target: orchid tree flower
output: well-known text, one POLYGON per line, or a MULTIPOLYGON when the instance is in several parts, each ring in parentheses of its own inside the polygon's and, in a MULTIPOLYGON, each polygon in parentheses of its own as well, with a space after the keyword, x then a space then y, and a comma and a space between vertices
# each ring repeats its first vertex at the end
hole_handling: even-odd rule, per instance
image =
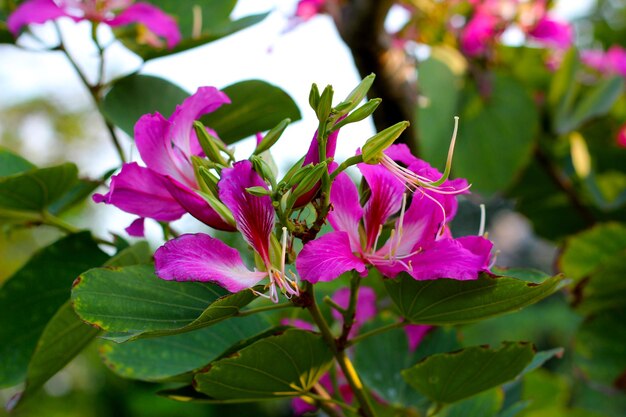
POLYGON ((151 46, 160 47, 162 42, 158 38, 163 38, 170 49, 176 46, 181 41, 181 35, 176 20, 155 6, 145 2, 134 3, 134 0, 26 0, 8 18, 7 23, 8 29, 16 37, 23 27, 30 24, 40 24, 62 17, 68 17, 77 22, 87 20, 98 23, 103 23, 111 27, 123 26, 135 23, 142 25, 147 30, 142 39, 151 46))
MULTIPOLYGON (((391 279, 401 272, 406 272, 416 279, 435 279, 444 277, 464 280, 477 278, 479 272, 488 270, 492 242, 478 235, 453 239, 445 228, 445 223, 451 219, 456 209, 455 195, 448 193, 436 193, 431 190, 421 190, 415 193, 408 208, 405 184, 384 166, 359 164, 359 168, 370 189, 370 196, 365 205, 361 206, 357 187, 345 173, 338 174, 331 189, 331 202, 334 209, 329 216, 329 220, 335 231, 324 235, 306 244, 296 260, 296 267, 302 279, 313 283, 333 280, 345 272, 355 270, 363 276, 367 274, 367 267, 372 266, 391 279), (395 225, 385 243, 379 245, 385 224, 396 214, 395 225)), ((421 174, 431 181, 441 178, 441 174, 421 160, 408 166, 420 170, 421 174)), ((452 182, 447 180, 440 186, 453 192, 456 186, 462 190, 468 189, 463 179, 452 182)), ((395 155, 406 161, 410 159, 402 147, 392 146, 386 151, 387 155, 395 155)))
MULTIPOLYGON (((160 113, 148 114, 141 117, 136 124, 134 132, 136 146, 147 167, 143 167, 134 162, 124 164, 120 173, 112 177, 109 191, 106 195, 94 194, 94 202, 111 204, 126 212, 138 215, 141 219, 148 218, 166 222, 177 220, 187 212, 211 227, 222 230, 235 230, 233 226, 224 220, 197 192, 200 188, 196 179, 192 162, 192 156, 202 156, 203 152, 193 127, 194 121, 203 115, 214 111, 223 104, 230 103, 230 99, 222 92, 213 87, 200 87, 197 92, 179 105, 169 119, 165 119, 160 113)), ((132 235, 142 235, 141 227, 135 222, 127 231, 132 235)), ((214 137, 216 132, 211 131, 214 137)))
POLYGON ((214 282, 232 292, 236 292, 253 286, 266 277, 269 277, 269 298, 277 303, 279 290, 289 297, 300 295, 296 282, 285 274, 286 233, 282 236, 282 255, 279 267, 273 263, 270 256, 270 241, 275 222, 273 205, 270 197, 253 195, 246 190, 251 187, 261 187, 268 189, 267 185, 254 170, 251 162, 246 160, 235 163, 232 168, 223 168, 219 188, 219 198, 232 211, 238 230, 260 258, 265 271, 249 270, 243 262, 237 250, 206 234, 186 234, 168 242, 156 251, 155 256, 156 274, 164 280, 214 282))

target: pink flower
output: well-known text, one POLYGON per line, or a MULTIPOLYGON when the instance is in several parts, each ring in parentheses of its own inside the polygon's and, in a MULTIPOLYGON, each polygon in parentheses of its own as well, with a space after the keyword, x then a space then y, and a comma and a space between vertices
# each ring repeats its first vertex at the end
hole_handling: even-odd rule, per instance
MULTIPOLYGON (((122 26, 134 23, 142 24, 152 34, 165 39, 168 48, 172 48, 180 42, 181 35, 175 20, 160 9, 148 3, 140 2, 132 4, 134 0, 26 0, 8 18, 7 23, 8 29, 16 37, 23 27, 30 24, 39 24, 62 17, 68 17, 76 21, 87 20, 106 24, 112 27, 122 26)), ((160 46, 158 39, 154 36, 146 36, 147 42, 153 46, 160 46)))
POLYGON ((613 45, 605 52, 598 50, 590 50, 582 51, 581 55, 581 59, 584 64, 604 74, 617 74, 626 78, 626 50, 618 45, 613 45))
POLYGON ((165 280, 214 282, 232 292, 236 292, 253 286, 266 277, 270 279, 270 299, 277 303, 279 290, 289 297, 299 294, 297 285, 285 275, 284 262, 286 240, 283 240, 282 264, 276 267, 270 259, 270 240, 275 223, 273 206, 270 196, 254 196, 245 190, 250 187, 268 187, 263 180, 254 170, 250 161, 245 160, 235 163, 233 167, 223 169, 219 185, 219 198, 232 212, 239 231, 247 242, 254 250, 264 265, 265 271, 250 271, 243 262, 237 250, 206 234, 186 234, 168 242, 157 250, 154 256, 157 276, 165 280))
POLYGON ((620 128, 616 137, 616 145, 622 148, 626 148, 626 124, 625 124, 620 127, 620 128))
MULTIPOLYGON (((359 290, 357 298, 354 323, 349 336, 352 337, 357 334, 359 329, 364 323, 373 318, 376 314, 376 295, 373 289, 369 287, 363 286, 359 290)), ((341 307, 345 309, 349 307, 350 293, 350 288, 341 288, 333 295, 332 300, 341 307)), ((338 321, 343 322, 343 315, 333 309, 332 312, 333 318, 338 321)))
POLYGON ((410 351, 415 351, 421 342, 428 332, 432 330, 435 327, 428 325, 415 325, 411 324, 404 327, 405 332, 407 336, 409 348, 410 351))
MULTIPOLYGON (((366 276, 368 265, 374 266, 386 276, 392 278, 404 271, 416 279, 436 279, 442 277, 460 279, 475 279, 479 272, 487 269, 492 243, 481 237, 473 236, 454 239, 442 232, 442 225, 453 216, 457 204, 454 195, 437 193, 430 195, 431 191, 416 193, 408 207, 404 184, 383 166, 359 164, 359 168, 371 191, 368 201, 361 207, 357 188, 345 172, 338 175, 331 188, 331 202, 334 209, 329 216, 329 221, 336 230, 306 244, 296 260, 296 267, 302 279, 313 283, 333 280, 345 272, 352 270, 366 276), (386 242, 379 245, 384 226, 396 214, 395 226, 386 242)), ((442 175, 424 162, 412 156, 417 162, 409 166, 431 180, 438 180, 442 175)), ((441 186, 453 189, 467 189, 465 180, 445 181, 441 186)), ((393 146, 386 153, 404 156, 401 147, 393 146)))
MULTIPOLYGON (((140 155, 147 166, 145 168, 133 162, 124 164, 120 173, 112 177, 109 192, 105 195, 95 194, 92 199, 98 203, 102 202, 113 205, 126 212, 161 221, 169 222, 177 219, 187 212, 211 227, 222 230, 235 230, 219 216, 197 192, 199 188, 190 157, 203 154, 193 127, 193 122, 201 116, 214 111, 223 104, 231 102, 225 94, 213 87, 203 87, 178 106, 170 118, 166 119, 159 113, 143 115, 135 125, 135 141, 140 155)), ((129 231, 136 234, 140 230, 136 227, 129 231)))
POLYGON ((466 26, 462 30, 460 38, 461 48, 465 54, 471 57, 483 55, 487 50, 489 45, 493 42, 495 37, 499 34, 498 26, 500 23, 500 18, 484 11, 478 10, 472 17, 466 26))
POLYGON ((566 22, 562 22, 543 16, 532 29, 528 31, 528 35, 538 41, 548 46, 560 49, 567 49, 573 44, 573 31, 571 25, 566 22))
POLYGON ((299 0, 295 14, 296 16, 305 21, 309 20, 316 15, 321 13, 325 4, 326 0, 299 0))

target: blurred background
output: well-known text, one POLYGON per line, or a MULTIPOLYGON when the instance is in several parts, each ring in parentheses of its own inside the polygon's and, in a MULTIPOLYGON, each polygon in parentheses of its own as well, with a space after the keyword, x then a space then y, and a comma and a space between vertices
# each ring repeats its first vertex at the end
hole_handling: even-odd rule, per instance
MULTIPOLYGON (((318 123, 307 103, 311 83, 334 85, 336 97, 344 97, 361 79, 349 49, 342 41, 332 18, 323 13, 296 25, 293 20, 298 1, 240 0, 233 12, 233 18, 270 11, 269 16, 256 25, 209 44, 143 64, 140 59, 117 41, 107 49, 107 78, 111 79, 141 69, 142 74, 161 76, 191 92, 204 85, 222 87, 245 79, 260 79, 283 88, 300 106, 303 118, 289 127, 273 151, 282 170, 306 151, 318 123)), ((98 178, 118 165, 117 157, 109 142, 101 118, 73 69, 59 52, 42 51, 41 42, 23 35, 17 46, 0 43, 0 145, 27 157, 39 167, 67 161, 76 162, 82 176, 98 178)), ((561 416, 565 407, 574 404, 591 415, 617 417, 625 415, 626 399, 603 387, 590 387, 570 376, 577 371, 572 365, 573 337, 584 317, 570 308, 567 294, 558 294, 517 314, 462 327, 460 334, 464 344, 497 343, 501 340, 526 340, 534 342, 540 350, 566 347, 564 357, 548 362, 547 369, 533 374, 530 381, 517 388, 536 401, 519 416, 561 416)), ((23 416, 140 417, 290 415, 289 403, 271 402, 259 405, 213 406, 179 403, 155 396, 156 385, 121 379, 107 370, 92 347, 47 383, 38 401, 33 401, 18 414, 23 416)), ((477 234, 480 222, 479 202, 487 203, 487 230, 498 251, 497 264, 503 267, 530 267, 552 274, 557 272, 558 239, 536 236, 532 221, 518 211, 515 201, 498 192, 485 196, 465 198, 451 229, 458 235, 477 234)), ((561 0, 553 8, 554 15, 573 23, 576 45, 584 49, 626 44, 626 2, 621 0, 561 0)), ((7 228, 0 233, 0 282, 13 274, 36 250, 62 236, 56 229, 41 228, 7 228)), ((66 214, 73 224, 92 228, 96 235, 122 234, 133 217, 111 207, 87 201, 66 214)), ((90 24, 60 21, 68 48, 87 73, 96 76, 96 51, 89 42, 90 24)), ((337 155, 341 159, 351 156, 375 131, 373 120, 342 128, 337 155)), ((392 31, 401 29, 408 19, 406 10, 398 7, 390 13, 385 24, 392 31)), ((53 45, 57 39, 51 25, 42 25, 32 30, 46 44, 53 45)), ((191 218, 183 218, 173 224, 179 231, 200 231, 206 227, 191 218)), ((153 249, 163 243, 160 226, 148 223, 147 237, 153 249)), ((244 157, 256 146, 253 138, 235 145, 237 155, 244 157)), ((502 44, 514 46, 520 43, 520 33, 512 30, 502 36, 502 44)), ((131 139, 124 136, 122 146, 127 155, 136 155, 131 139)), ((0 389, 0 402, 6 403, 18 388, 0 389)), ((113 40, 109 28, 99 27, 101 38, 113 40)), ((416 55, 430 56, 428 48, 416 48, 416 55)))

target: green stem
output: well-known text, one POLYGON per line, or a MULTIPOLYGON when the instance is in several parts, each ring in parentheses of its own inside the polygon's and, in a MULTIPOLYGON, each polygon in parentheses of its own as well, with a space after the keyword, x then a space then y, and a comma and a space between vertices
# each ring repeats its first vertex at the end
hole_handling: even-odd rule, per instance
POLYGON ((359 414, 364 417, 376 417, 376 416, 366 392, 351 362, 343 350, 339 350, 335 340, 326 321, 322 315, 316 302, 312 284, 305 282, 305 290, 309 296, 311 301, 307 308, 327 344, 331 349, 351 388, 353 393, 360 405, 359 414))
POLYGON ((363 158, 362 155, 356 155, 347 159, 337 167, 330 176, 330 181, 332 182, 340 173, 344 171, 349 167, 363 162, 363 158))
POLYGON ((41 213, 42 217, 42 221, 43 223, 57 228, 70 234, 77 233, 81 230, 80 229, 72 225, 57 217, 46 211, 41 213))
POLYGON ((289 303, 274 304, 267 306, 260 307, 241 311, 236 315, 239 317, 241 317, 250 315, 263 312, 276 310, 288 308, 295 307, 291 302, 287 302, 289 303))
MULTIPOLYGON (((327 411, 321 404, 332 404, 342 408, 353 413, 359 412, 356 408, 349 405, 343 402, 330 397, 325 396, 312 393, 308 393, 305 395, 315 400, 319 403, 320 407, 327 411)), ((331 407, 336 414, 337 412, 335 409, 331 407)))
POLYGON ((328 296, 327 296, 322 300, 332 308, 336 310, 343 315, 345 315, 346 311, 347 310, 339 305, 328 296))
POLYGON ((403 327, 409 323, 402 321, 383 326, 378 328, 362 334, 347 341, 346 347, 354 346, 353 345, 358 343, 365 339, 379 334, 384 333, 390 330, 403 327))

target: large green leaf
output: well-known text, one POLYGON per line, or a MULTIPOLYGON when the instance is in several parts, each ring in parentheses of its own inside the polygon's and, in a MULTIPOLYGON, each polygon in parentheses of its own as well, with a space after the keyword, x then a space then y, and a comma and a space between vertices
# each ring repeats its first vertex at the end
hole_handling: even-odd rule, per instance
POLYGON ((294 329, 275 336, 270 336, 260 340, 225 358, 212 363, 205 371, 196 374, 194 381, 197 390, 216 399, 250 401, 303 395, 310 390, 317 381, 331 367, 333 356, 332 352, 320 335, 294 329))
POLYGON ((301 119, 301 115, 297 106, 288 94, 279 88, 263 81, 257 80, 247 80, 225 87, 222 91, 231 99, 232 104, 224 106, 202 118, 203 123, 215 130, 223 141, 229 144, 263 131, 268 131, 285 118, 289 118, 293 121, 301 119))
MULTIPOLYGON (((216 111, 203 117, 202 121, 217 132, 221 139, 230 144, 259 132, 268 130, 284 119, 299 120, 301 116, 297 105, 284 91, 279 88, 260 80, 247 80, 226 87, 222 90, 231 100, 231 104, 223 106, 216 111)), ((178 86, 157 77, 134 74, 117 82, 104 99, 103 110, 107 118, 131 136, 136 122, 142 115, 157 111, 166 117, 172 114, 177 105, 190 95, 178 86)))
POLYGON ((626 372, 626 357, 623 342, 626 338, 626 322, 624 318, 626 314, 626 308, 606 310, 586 319, 580 328, 576 336, 575 349, 575 362, 589 378, 607 385, 613 385, 625 391, 623 379, 626 372))
MULTIPOLYGON (((12 401, 15 407, 27 400, 50 378, 67 364, 79 353, 99 334, 100 330, 83 322, 75 313, 69 299, 56 313, 48 323, 41 335, 27 369, 26 384, 24 391, 12 401), (19 398, 19 403, 14 402, 19 398)), ((147 263, 151 261, 151 252, 147 242, 139 242, 120 252, 104 263, 109 266, 121 266, 147 263)))
POLYGON ((535 136, 538 125, 538 116, 535 104, 528 91, 514 79, 497 73, 494 78, 489 97, 483 98, 474 87, 468 86, 464 92, 463 105, 460 114, 460 125, 453 167, 454 175, 466 178, 473 184, 473 190, 490 193, 505 189, 509 186, 531 159, 535 136), (498 157, 493 157, 495 151, 498 157))
POLYGON ((64 238, 43 249, 33 256, 26 265, 5 282, 0 291, 0 386, 9 386, 20 382, 25 377, 28 363, 40 337, 46 325, 68 298, 73 280, 82 272, 96 265, 100 265, 107 259, 107 255, 101 251, 88 233, 79 233, 64 238))
POLYGON ((563 273, 569 278, 579 280, 587 276, 604 263, 614 258, 618 258, 622 259, 626 253, 626 226, 618 223, 607 223, 598 225, 567 240, 563 253, 559 260, 560 267, 563 273))
POLYGON ((416 365, 402 372, 404 379, 413 387, 436 403, 452 403, 474 395, 491 388, 496 387, 516 377, 532 361, 534 350, 532 344, 517 342, 505 342, 501 348, 495 350, 482 346, 471 347, 455 352, 432 355, 416 365))
POLYGON ((622 256, 616 256, 605 262, 589 276, 589 280, 582 281, 579 285, 579 291, 575 292, 577 298, 575 301, 576 306, 579 311, 587 315, 593 314, 604 310, 619 309, 626 308, 626 265, 622 256))
POLYGON ((441 48, 433 48, 433 55, 427 60, 420 64, 418 73, 420 86, 420 94, 426 99, 424 104, 418 108, 418 125, 421 151, 425 160, 436 166, 444 166, 454 123, 454 118, 457 114, 458 102, 463 79, 459 71, 454 69, 462 65, 464 59, 457 51, 441 48))
POLYGON ((259 22, 265 18, 267 14, 247 16, 235 21, 230 20, 230 15, 237 2, 233 0, 204 0, 199 3, 173 0, 155 0, 151 2, 176 18, 182 37, 181 41, 174 49, 156 48, 138 42, 138 31, 128 27, 115 30, 118 36, 125 45, 146 60, 172 54, 205 44, 229 35, 259 22))
POLYGON ((2 177, 19 173, 35 168, 35 166, 27 160, 5 148, 0 147, 0 177, 2 177))
MULTIPOLYGON (((119 344, 111 341, 103 341, 100 347, 100 351, 106 364, 116 373, 123 377, 128 378, 152 381, 161 380, 199 369, 219 357, 222 353, 241 340, 249 338, 267 329, 270 324, 257 315, 253 315, 221 322, 213 326, 196 330, 182 334, 131 341, 119 344)), ((191 376, 187 376, 187 380, 191 381, 191 376)))
POLYGON ((523 214, 532 222, 533 230, 541 237, 555 241, 582 230, 589 226, 589 221, 581 212, 574 208, 567 194, 559 187, 555 183, 553 179, 546 171, 545 167, 534 160, 526 169, 513 188, 508 190, 507 196, 516 200, 516 209, 523 214))
POLYGON ((35 169, 0 178, 0 209, 23 211, 40 212, 59 199, 73 187, 78 180, 77 176, 78 172, 76 166, 71 163, 66 163, 61 165, 47 168, 35 169))
POLYGON ((251 290, 246 290, 233 294, 214 284, 195 282, 179 282, 162 280, 155 275, 153 264, 120 268, 95 268, 84 273, 76 280, 72 293, 72 298, 76 312, 83 320, 107 331, 121 333, 112 335, 111 340, 124 341, 140 337, 168 335, 185 332, 208 326, 238 313, 239 309, 257 298, 251 290))
POLYGON ((564 134, 572 131, 578 128, 584 123, 596 117, 606 115, 617 99, 622 93, 624 83, 621 77, 617 76, 600 81, 594 88, 584 94, 584 95, 569 114, 566 114, 556 120, 556 131, 560 134, 564 134))
POLYGON ((509 277, 494 277, 484 273, 476 280, 465 281, 450 279, 442 279, 422 281, 415 280, 407 274, 403 274, 392 280, 385 280, 385 285, 401 316, 414 323, 440 325, 466 323, 481 320, 517 310, 534 303, 550 295, 561 287, 562 275, 549 278, 540 284, 525 281, 509 277))
POLYGON ((446 407, 437 415, 441 417, 493 417, 497 415, 501 408, 504 400, 502 389, 492 389, 459 402, 446 407))
MULTIPOLYGON (((423 408, 427 402, 425 398, 409 387, 402 377, 401 371, 415 364, 421 359, 432 354, 450 351, 460 347, 456 339, 456 331, 440 328, 426 335, 416 351, 410 351, 405 331, 401 329, 394 329, 380 336, 368 338, 358 343, 354 349, 354 365, 365 385, 388 403, 395 406, 423 408)), ((366 326, 361 331, 365 332, 381 325, 378 321, 372 325, 366 326)))
POLYGON ((130 136, 134 137, 134 125, 143 114, 158 112, 167 117, 175 110, 176 106, 189 96, 187 92, 178 86, 159 77, 136 74, 132 74, 116 82, 104 99, 102 105, 102 110, 107 119, 120 128, 130 136))

